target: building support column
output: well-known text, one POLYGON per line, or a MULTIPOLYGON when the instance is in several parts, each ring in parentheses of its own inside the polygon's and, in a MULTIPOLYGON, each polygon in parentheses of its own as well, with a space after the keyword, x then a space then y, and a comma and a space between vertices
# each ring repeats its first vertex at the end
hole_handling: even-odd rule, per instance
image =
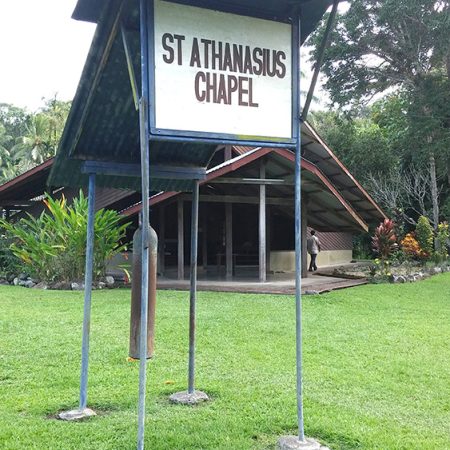
POLYGON ((159 242, 159 266, 156 272, 163 276, 165 272, 165 230, 166 214, 165 205, 161 205, 160 210, 159 221, 160 219, 159 228, 159 234, 158 238, 159 242))
POLYGON ((271 214, 271 208, 268 204, 266 207, 266 214, 267 216, 266 221, 267 225, 266 234, 266 256, 267 268, 266 266, 267 273, 270 273, 271 269, 270 260, 271 247, 272 237, 271 214))
POLYGON ((230 145, 226 145, 224 151, 224 160, 227 161, 231 159, 232 159, 232 146, 230 145))
POLYGON ((308 256, 307 249, 307 200, 305 195, 302 198, 301 210, 302 210, 301 214, 302 244, 301 249, 302 247, 302 278, 308 278, 307 254, 308 256))
POLYGON ((208 224, 207 215, 207 204, 205 203, 203 204, 202 227, 202 263, 203 269, 206 273, 207 269, 208 262, 207 247, 207 222, 208 224))
POLYGON ((178 199, 177 203, 178 237, 178 279, 183 281, 184 277, 184 214, 183 201, 182 199, 178 199))
MULTIPOLYGON (((266 282, 266 216, 266 187, 263 183, 259 187, 259 282, 266 282)), ((260 165, 260 179, 265 179, 265 163, 263 160, 260 165)))
POLYGON ((233 275, 233 224, 232 207, 232 203, 225 203, 225 226, 226 230, 225 245, 226 248, 225 251, 226 280, 231 280, 233 275))

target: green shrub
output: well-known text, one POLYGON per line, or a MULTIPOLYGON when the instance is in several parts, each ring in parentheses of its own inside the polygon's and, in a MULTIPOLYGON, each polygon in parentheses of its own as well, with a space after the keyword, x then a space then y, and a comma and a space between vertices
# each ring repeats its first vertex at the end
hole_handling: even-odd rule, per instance
POLYGON ((8 278, 10 275, 17 275, 20 271, 21 266, 20 261, 14 254, 10 248, 11 244, 13 243, 13 239, 11 238, 10 233, 5 230, 2 233, 0 229, 0 277, 4 277, 8 278))
POLYGON ((416 238, 419 244, 421 249, 426 253, 427 257, 431 256, 433 252, 433 228, 430 223, 427 217, 423 216, 420 216, 416 226, 416 238))
POLYGON ((449 225, 447 222, 441 222, 438 226, 435 239, 436 249, 435 253, 438 264, 446 260, 448 256, 448 252, 447 247, 450 235, 449 230, 449 225))
POLYGON ((353 253, 352 255, 354 259, 361 260, 366 260, 373 259, 373 255, 371 247, 371 237, 369 233, 361 233, 353 236, 353 253))
MULTIPOLYGON (((43 281, 66 281, 79 280, 83 278, 85 263, 86 237, 88 203, 81 190, 79 197, 74 200, 71 206, 67 205, 66 199, 54 200, 48 194, 44 202, 47 209, 37 218, 30 215, 13 225, 2 220, 0 224, 13 236, 14 240, 10 247, 15 256, 20 259, 26 271, 32 276, 43 281)), ((107 262, 116 254, 127 249, 121 242, 125 235, 125 231, 128 224, 120 224, 121 219, 117 212, 101 209, 95 213, 94 228, 95 232, 94 251, 94 278, 97 279, 105 274, 107 262)))

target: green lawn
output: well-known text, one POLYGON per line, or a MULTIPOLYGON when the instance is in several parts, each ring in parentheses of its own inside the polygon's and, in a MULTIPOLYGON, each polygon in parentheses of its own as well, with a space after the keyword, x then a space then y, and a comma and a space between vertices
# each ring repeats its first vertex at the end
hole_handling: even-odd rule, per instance
MULTIPOLYGON (((318 296, 304 297, 304 376, 306 433, 335 449, 450 449, 450 274, 443 274, 419 283, 403 285, 369 285, 318 296)), ((169 405, 168 394, 186 388, 188 293, 162 291, 158 293, 156 358, 149 363, 146 438, 147 449, 273 449, 278 436, 296 432, 294 302, 293 297, 283 296, 200 293, 198 303, 197 387, 209 393, 214 401, 197 407, 169 405)), ((138 364, 127 362, 129 306, 129 291, 96 291, 93 298, 89 392, 89 404, 101 414, 83 423, 66 423, 51 418, 57 411, 77 407, 83 294, 75 292, 50 292, 0 286, 0 447, 7 449, 134 449, 136 442, 138 364)))

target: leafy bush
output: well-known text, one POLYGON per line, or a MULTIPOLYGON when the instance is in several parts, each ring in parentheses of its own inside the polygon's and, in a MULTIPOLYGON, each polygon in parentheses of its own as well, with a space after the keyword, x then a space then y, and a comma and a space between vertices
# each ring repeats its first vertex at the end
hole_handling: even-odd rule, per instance
POLYGON ((5 231, 0 233, 0 277, 8 277, 11 275, 16 275, 20 270, 20 260, 15 256, 10 248, 13 241, 11 237, 8 232, 5 231))
POLYGON ((372 247, 375 252, 380 256, 383 261, 387 260, 392 253, 397 249, 397 238, 394 231, 394 222, 390 219, 386 219, 376 228, 374 237, 372 239, 372 247))
POLYGON ((425 254, 423 255, 428 258, 433 252, 433 228, 430 223, 427 217, 423 216, 420 216, 417 223, 416 228, 416 238, 421 248, 425 254))
POLYGON ((438 225, 435 241, 436 245, 436 255, 439 263, 446 259, 448 255, 448 251, 447 246, 449 243, 449 239, 450 235, 449 230, 449 225, 447 222, 443 222, 438 225))
POLYGON ((422 251, 418 242, 415 237, 413 233, 407 233, 403 240, 400 242, 402 251, 407 257, 412 258, 419 258, 421 254, 422 251))
POLYGON ((371 237, 369 233, 361 233, 353 236, 353 258, 359 260, 367 260, 373 258, 373 254, 371 250, 371 237))
MULTIPOLYGON (((71 206, 67 205, 66 199, 54 200, 48 194, 44 202, 47 209, 37 218, 30 215, 14 224, 0 221, 1 225, 13 236, 14 241, 10 247, 15 256, 21 260, 26 271, 32 276, 43 281, 69 281, 82 279, 85 265, 86 238, 88 201, 81 190, 79 197, 74 200, 71 206)), ((101 209, 95 213, 94 228, 95 232, 94 249, 94 278, 97 279, 105 274, 107 262, 115 255, 125 250, 126 246, 120 242, 125 236, 125 231, 128 224, 120 224, 121 219, 117 212, 101 209)))

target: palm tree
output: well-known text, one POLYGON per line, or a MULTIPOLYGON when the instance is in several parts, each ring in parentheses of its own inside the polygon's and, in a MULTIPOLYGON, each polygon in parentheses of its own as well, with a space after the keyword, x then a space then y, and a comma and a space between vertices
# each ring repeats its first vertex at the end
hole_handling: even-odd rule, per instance
POLYGON ((51 129, 49 119, 47 115, 43 113, 38 113, 30 117, 30 121, 26 127, 26 131, 25 135, 18 137, 16 141, 16 145, 12 148, 12 152, 17 159, 31 161, 38 164, 42 163, 47 159, 53 156, 55 151, 50 142, 51 134, 51 129))
POLYGON ((0 167, 4 165, 5 162, 9 159, 11 155, 10 150, 10 145, 12 142, 12 136, 8 135, 5 128, 0 122, 0 167))

